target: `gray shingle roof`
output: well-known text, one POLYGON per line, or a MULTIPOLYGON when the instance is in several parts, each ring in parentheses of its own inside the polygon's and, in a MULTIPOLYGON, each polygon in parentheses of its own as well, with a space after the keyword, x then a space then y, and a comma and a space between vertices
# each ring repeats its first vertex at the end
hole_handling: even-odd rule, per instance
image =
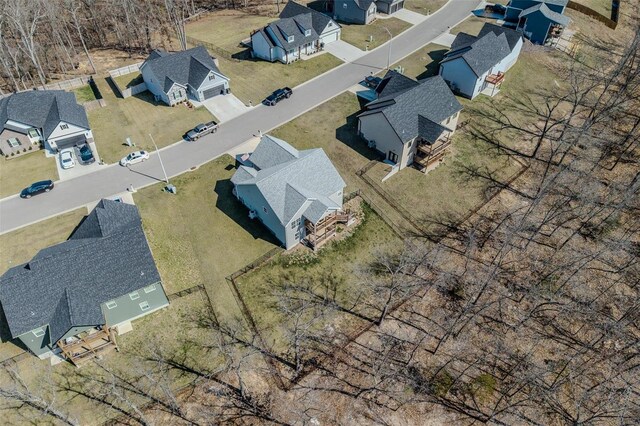
POLYGON ((281 18, 292 18, 298 15, 310 13, 312 20, 312 26, 319 36, 329 23, 333 22, 334 25, 339 26, 330 17, 320 12, 302 5, 294 1, 289 1, 285 6, 279 16, 281 18))
POLYGON ((12 268, 0 277, 0 300, 13 338, 49 323, 51 344, 55 343, 73 326, 104 325, 104 317, 101 308, 101 304, 161 280, 143 231, 139 214, 135 206, 108 200, 102 200, 67 241, 40 251, 30 262, 12 268))
POLYGON ((557 23, 561 25, 566 26, 570 24, 570 18, 564 15, 551 10, 546 5, 545 3, 540 3, 534 6, 524 10, 520 13, 519 18, 521 18, 535 12, 540 11, 540 13, 548 19, 557 23))
POLYGON ((329 210, 337 210, 341 207, 327 197, 345 188, 346 184, 322 149, 313 149, 298 151, 291 147, 287 149, 282 148, 288 143, 271 136, 265 135, 256 149, 249 159, 253 164, 269 165, 256 171, 249 171, 250 167, 241 166, 232 178, 232 182, 237 185, 248 185, 255 186, 265 199, 282 224, 287 224, 299 210, 304 209, 306 218, 315 223, 329 210))
POLYGON ((286 50, 292 50, 296 48, 319 39, 318 34, 312 24, 312 17, 311 13, 304 13, 293 17, 283 18, 268 24, 265 28, 270 28, 272 33, 265 31, 267 36, 274 34, 279 43, 275 43, 275 40, 271 40, 272 43, 280 45, 286 50), (310 30, 310 35, 305 37, 305 30, 310 30), (287 41, 289 36, 293 36, 294 40, 291 42, 287 41))
POLYGON ((379 97, 385 97, 399 93, 415 87, 420 83, 393 70, 389 70, 385 75, 378 85, 375 90, 379 97))
POLYGON ((354 2, 359 9, 366 11, 369 9, 372 3, 375 3, 375 0, 354 0, 354 2))
POLYGON ((229 79, 221 73, 208 51, 202 45, 197 47, 183 51, 172 53, 157 51, 151 53, 142 66, 149 67, 156 79, 163 84, 165 93, 169 90, 174 82, 184 87, 190 85, 195 88, 199 87, 210 72, 212 71, 223 76, 225 78, 229 79))
POLYGON ((562 6, 567 6, 569 0, 527 0, 527 3, 543 3, 562 6))
POLYGON ((16 121, 42 130, 46 139, 53 132, 61 120, 85 129, 90 129, 85 109, 77 103, 74 93, 60 90, 35 90, 13 94, 0 100, 0 124, 3 128, 8 120, 16 121))
POLYGON ((359 117, 379 113, 383 114, 396 133, 403 142, 409 141, 418 136, 430 136, 436 127, 426 124, 425 119, 435 124, 440 123, 460 111, 462 107, 453 94, 441 76, 435 76, 421 81, 413 88, 381 98, 366 105, 365 110, 359 117))
POLYGON ((481 76, 511 53, 511 49, 508 42, 507 37, 504 33, 497 35, 492 31, 488 31, 485 35, 468 45, 448 52, 440 63, 444 63, 455 59, 462 58, 477 76, 481 76))
MULTIPOLYGON (((481 38, 490 32, 494 33, 497 36, 504 34, 507 40, 510 49, 512 50, 517 46, 518 41, 522 39, 522 34, 515 30, 497 25, 489 23, 485 23, 478 34, 477 38, 481 38)), ((453 51, 453 45, 452 48, 453 51)))

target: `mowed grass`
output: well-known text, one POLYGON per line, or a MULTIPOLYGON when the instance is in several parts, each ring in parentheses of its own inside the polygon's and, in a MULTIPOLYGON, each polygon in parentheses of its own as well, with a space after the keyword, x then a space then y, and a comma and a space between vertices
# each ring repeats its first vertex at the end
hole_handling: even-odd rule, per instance
POLYGON ((391 68, 402 67, 404 75, 414 78, 418 80, 430 77, 438 74, 439 67, 439 63, 449 49, 448 47, 431 43, 398 62, 394 64, 391 68))
POLYGON ((388 29, 394 37, 411 27, 411 24, 393 17, 386 19, 379 19, 368 25, 364 25, 341 23, 342 28, 341 35, 342 40, 353 45, 362 50, 371 50, 390 40, 389 34, 384 28, 388 29), (370 36, 373 38, 371 42, 369 40, 370 36))
POLYGON ((92 89, 89 85, 86 85, 79 88, 72 90, 75 94, 77 102, 81 104, 85 102, 91 101, 96 99, 96 97, 92 89))
POLYGON ((428 15, 435 12, 447 3, 448 0, 405 0, 403 7, 414 12, 420 13, 424 15, 428 15))
POLYGON ((141 72, 136 72, 132 73, 126 74, 113 78, 121 89, 125 89, 134 86, 143 82, 143 78, 141 72))
POLYGON ((287 86, 292 88, 341 64, 339 59, 327 53, 319 55, 307 60, 300 60, 291 64, 273 63, 262 60, 251 58, 247 48, 240 45, 241 41, 250 38, 250 32, 265 25, 275 19, 266 17, 231 11, 223 11, 210 14, 204 18, 187 25, 187 35, 196 39, 210 43, 220 48, 226 55, 221 55, 216 50, 209 52, 218 59, 220 71, 230 78, 230 86, 232 93, 246 104, 250 102, 255 106, 276 89, 287 86))
POLYGON ((205 108, 191 109, 181 104, 174 107, 169 107, 163 103, 154 101, 153 96, 149 91, 124 99, 116 97, 108 82, 103 78, 95 80, 108 106, 87 112, 97 148, 102 160, 108 163, 115 163, 130 152, 137 149, 154 150, 154 146, 149 137, 151 133, 159 149, 180 140, 185 133, 199 123, 210 121, 213 117, 205 108), (130 137, 137 147, 133 148, 125 145, 126 137, 130 137))
POLYGON ((24 188, 37 181, 50 179, 51 180, 58 180, 58 175, 54 157, 46 158, 44 150, 38 150, 18 157, 7 159, 0 156, 0 197, 4 197, 18 193, 24 188))
POLYGON ((160 184, 146 188, 135 194, 134 198, 140 210, 146 234, 168 294, 201 284, 206 286, 216 308, 216 314, 221 317, 228 315, 234 316, 239 313, 232 294, 226 282, 225 277, 258 258, 278 244, 266 228, 248 218, 248 211, 233 195, 230 179, 235 171, 235 160, 228 155, 201 166, 195 171, 184 174, 171 180, 178 190, 176 195, 164 193, 160 184))
POLYGON ((612 4, 612 0, 576 0, 576 3, 586 6, 592 9, 607 18, 611 18, 612 4))
POLYGON ((452 34, 457 34, 463 32, 472 35, 478 35, 481 29, 485 23, 494 23, 495 25, 495 20, 487 18, 483 18, 475 16, 471 16, 461 23, 451 29, 450 32, 452 34))

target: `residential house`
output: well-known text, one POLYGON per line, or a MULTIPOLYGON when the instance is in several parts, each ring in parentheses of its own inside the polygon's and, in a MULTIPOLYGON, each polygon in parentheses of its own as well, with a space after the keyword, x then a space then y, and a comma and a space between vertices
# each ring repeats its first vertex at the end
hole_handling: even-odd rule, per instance
POLYGON ((459 33, 454 40, 450 51, 445 55, 440 64, 440 74, 454 92, 471 99, 487 89, 487 94, 495 94, 502 83, 508 69, 516 63, 523 44, 522 35, 517 31, 491 24, 485 24, 478 35, 474 36, 464 33, 459 33))
POLYGON ((250 217, 259 219, 274 235, 286 249, 291 249, 302 241, 315 249, 335 235, 337 223, 349 223, 350 215, 343 210, 343 191, 346 184, 322 149, 311 149, 299 151, 282 140, 265 134, 256 148, 245 163, 239 167, 231 180, 234 185, 234 194, 250 211, 250 217))
POLYGON ((528 39, 537 44, 546 44, 547 42, 557 38, 561 35, 563 29, 569 25, 571 19, 563 15, 569 0, 511 0, 507 6, 505 14, 505 21, 515 26, 517 30, 523 33, 528 39))
POLYGON ((379 12, 391 15, 392 14, 404 8, 404 0, 376 0, 376 3, 378 11, 379 12))
POLYGON ((311 14, 312 27, 318 35, 320 46, 321 48, 325 44, 340 40, 341 36, 341 27, 332 19, 328 16, 315 10, 302 5, 294 1, 289 1, 286 4, 279 17, 284 19, 291 18, 301 15, 311 14))
POLYGON ((347 23, 362 24, 366 25, 372 22, 376 19, 377 7, 375 0, 333 0, 333 16, 336 20, 347 23))
POLYGON ((58 90, 35 90, 16 93, 0 99, 0 149, 4 153, 20 147, 27 148, 33 144, 43 143, 48 150, 56 151, 87 142, 93 142, 93 136, 84 107, 78 104, 74 93, 58 90))
POLYGON ((452 135, 456 128, 461 106, 441 76, 430 77, 419 82, 394 71, 388 71, 376 89, 378 99, 367 104, 363 112, 358 115, 358 134, 369 142, 369 146, 384 154, 386 161, 394 165, 394 170, 399 170, 409 165, 414 164, 425 171, 427 166, 441 158, 450 144, 452 135))
POLYGON ((46 358, 59 354, 77 365, 103 351, 117 347, 114 335, 131 330, 132 321, 167 306, 169 302, 164 292, 160 277, 142 227, 141 219, 135 206, 111 200, 101 200, 96 207, 80 224, 67 241, 41 250, 28 262, 10 269, 0 277, 0 300, 11 337, 18 340, 39 358, 46 358))
POLYGON ((154 50, 140 67, 143 78, 148 90, 158 99, 171 106, 186 100, 190 97, 197 101, 203 101, 212 97, 229 93, 229 79, 219 69, 214 59, 202 45, 188 50, 172 53, 154 50))

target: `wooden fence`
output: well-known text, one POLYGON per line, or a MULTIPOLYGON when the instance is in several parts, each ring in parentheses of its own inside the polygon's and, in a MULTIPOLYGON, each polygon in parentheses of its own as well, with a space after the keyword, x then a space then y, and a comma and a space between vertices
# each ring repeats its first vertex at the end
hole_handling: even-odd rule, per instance
MULTIPOLYGON (((608 27, 615 30, 617 26, 617 22, 615 20, 608 18, 604 16, 598 12, 584 5, 571 0, 569 0, 567 7, 577 11, 593 18, 604 24, 608 27)), ((615 14, 611 14, 617 18, 618 12, 617 14, 618 9, 616 7, 615 14)))

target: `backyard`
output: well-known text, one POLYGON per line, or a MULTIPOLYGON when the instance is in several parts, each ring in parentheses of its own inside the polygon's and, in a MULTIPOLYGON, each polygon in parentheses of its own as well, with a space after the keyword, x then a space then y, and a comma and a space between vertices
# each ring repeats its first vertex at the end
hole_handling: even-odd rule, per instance
POLYGON ((433 13, 439 9, 446 4, 448 0, 405 0, 403 7, 414 12, 420 13, 424 15, 428 15, 433 13))
POLYGON ((389 34, 385 29, 389 30, 394 37, 411 27, 411 24, 396 18, 389 18, 387 19, 379 19, 368 25, 364 25, 340 23, 342 27, 341 38, 344 41, 353 45, 362 50, 371 50, 389 41, 389 34), (369 41, 371 36, 372 41, 369 41))
POLYGON ((90 85, 86 85, 81 87, 73 90, 76 96, 76 99, 79 104, 82 104, 86 102, 95 100, 96 96, 92 89, 90 85))
POLYGON ((241 41, 250 38, 250 31, 265 25, 274 19, 266 17, 238 12, 222 11, 217 13, 212 13, 200 20, 188 24, 186 30, 191 45, 196 45, 201 41, 214 45, 216 49, 211 49, 210 53, 218 59, 220 71, 231 79, 230 86, 232 93, 246 104, 250 102, 254 105, 258 104, 268 95, 275 90, 285 86, 294 87, 341 64, 340 60, 329 54, 321 54, 314 57, 289 64, 273 63, 251 58, 247 48, 240 45, 241 41))
POLYGON ((592 9, 607 18, 611 18, 612 4, 612 0, 576 0, 576 3, 586 6, 592 9))
POLYGON ((143 82, 142 74, 139 72, 134 72, 115 77, 114 79, 118 85, 121 89, 125 89, 134 86, 143 82))
POLYGON ((34 152, 22 155, 19 157, 7 159, 3 157, 0 160, 0 197, 4 197, 18 193, 24 188, 37 181, 50 179, 54 181, 58 179, 57 169, 54 157, 45 157, 45 150, 38 150, 34 152))
POLYGON ((152 134, 156 143, 159 148, 169 145, 181 139, 183 134, 198 124, 213 119, 212 115, 204 108, 190 109, 186 106, 181 104, 174 107, 170 107, 160 102, 156 102, 150 92, 146 92, 124 99, 116 97, 113 90, 105 79, 99 78, 96 82, 107 104, 105 107, 89 111, 87 113, 98 151, 102 160, 108 163, 116 162, 133 150, 137 149, 154 150, 153 145, 148 135, 152 134), (136 148, 129 147, 125 143, 127 137, 131 138, 136 148))
POLYGON ((403 74, 419 80, 433 76, 438 74, 439 63, 449 49, 448 47, 431 43, 396 63, 391 68, 401 67, 403 74))

